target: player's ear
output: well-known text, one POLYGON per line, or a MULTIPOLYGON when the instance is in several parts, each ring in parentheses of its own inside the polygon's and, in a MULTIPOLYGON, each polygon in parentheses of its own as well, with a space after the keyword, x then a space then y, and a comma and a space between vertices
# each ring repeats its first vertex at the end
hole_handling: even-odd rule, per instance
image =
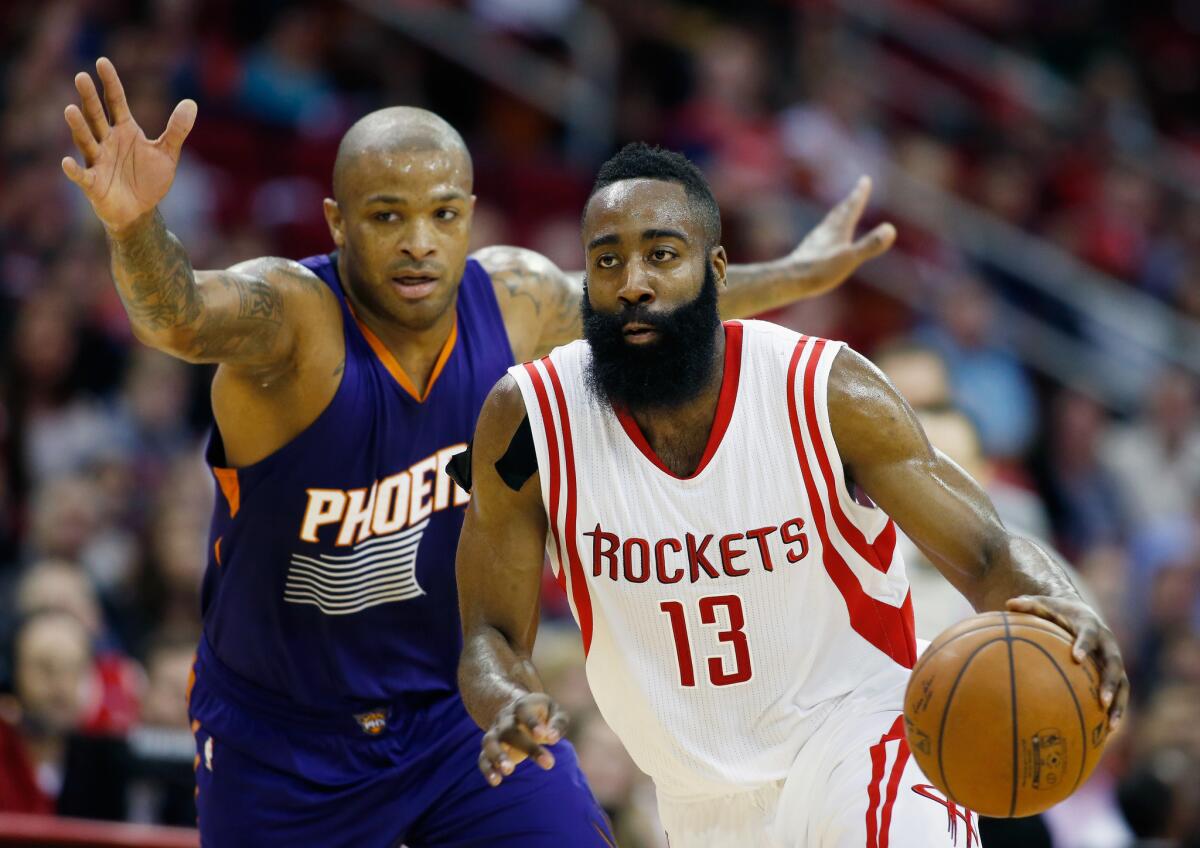
POLYGON ((718 245, 709 250, 709 259, 714 269, 718 290, 724 290, 726 286, 726 278, 728 262, 726 254, 723 246, 718 245))
POLYGON ((323 213, 333 241, 338 249, 343 248, 345 240, 343 219, 337 202, 331 198, 325 198, 323 202, 323 213))

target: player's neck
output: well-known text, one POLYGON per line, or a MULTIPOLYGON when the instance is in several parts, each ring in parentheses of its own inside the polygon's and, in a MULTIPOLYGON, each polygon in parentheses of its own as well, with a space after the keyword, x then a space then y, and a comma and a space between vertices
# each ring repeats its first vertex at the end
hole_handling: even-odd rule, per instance
POLYGON ((718 326, 711 370, 703 388, 691 399, 673 407, 662 409, 630 409, 631 413, 650 446, 658 457, 677 477, 689 477, 694 473, 702 458, 713 426, 724 376, 725 346, 724 329, 718 326))
POLYGON ((379 340, 400 366, 420 395, 424 394, 437 362, 456 324, 456 307, 453 303, 431 326, 423 329, 414 329, 402 326, 387 317, 376 314, 347 288, 346 293, 354 310, 355 318, 379 340))

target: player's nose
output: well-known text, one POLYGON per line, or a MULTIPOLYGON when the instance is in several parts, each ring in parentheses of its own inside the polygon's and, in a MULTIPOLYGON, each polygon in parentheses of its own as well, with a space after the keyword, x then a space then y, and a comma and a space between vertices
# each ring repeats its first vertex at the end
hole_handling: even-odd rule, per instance
POLYGON ((418 261, 426 259, 434 255, 437 248, 432 227, 418 221, 408 228, 398 246, 401 253, 405 254, 418 261))
POLYGON ((627 305, 649 304, 654 302, 656 296, 649 277, 640 264, 635 262, 628 265, 620 288, 617 293, 618 300, 627 305))

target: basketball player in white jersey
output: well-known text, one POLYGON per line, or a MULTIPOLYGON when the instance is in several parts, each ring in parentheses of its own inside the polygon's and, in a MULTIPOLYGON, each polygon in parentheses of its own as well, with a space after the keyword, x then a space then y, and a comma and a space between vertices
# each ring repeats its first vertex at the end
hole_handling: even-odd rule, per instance
POLYGON ((486 731, 479 767, 496 786, 526 757, 549 769, 554 760, 543 745, 562 736, 566 717, 545 693, 529 658, 538 625, 539 577, 546 552, 582 631, 588 679, 603 716, 654 783, 671 847, 943 848, 979 845, 974 816, 945 799, 920 772, 903 739, 902 694, 917 652, 907 581, 895 544, 897 524, 978 610, 1010 609, 1044 616, 1076 634, 1075 659, 1094 654, 1103 672, 1099 695, 1114 726, 1125 706, 1128 687, 1114 637, 1046 552, 1003 528, 985 494, 963 471, 930 446, 908 405, 871 363, 843 345, 757 321, 719 323, 717 301, 726 272, 717 206, 701 174, 681 156, 635 144, 603 166, 585 211, 584 339, 510 371, 484 403, 472 451, 473 496, 459 545, 457 565, 465 643, 458 676, 467 710, 486 731))

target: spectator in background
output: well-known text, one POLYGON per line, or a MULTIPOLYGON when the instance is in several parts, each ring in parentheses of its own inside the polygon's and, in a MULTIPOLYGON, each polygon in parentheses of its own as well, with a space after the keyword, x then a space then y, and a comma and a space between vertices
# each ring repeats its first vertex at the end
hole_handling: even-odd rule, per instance
POLYGON ((617 844, 667 848, 667 842, 658 815, 654 793, 616 735, 596 712, 584 719, 571 735, 581 767, 587 775, 592 792, 610 820, 617 844))
POLYGON ((53 610, 37 613, 20 621, 12 638, 12 696, 6 702, 0 724, 0 810, 120 819, 124 814, 123 787, 119 777, 122 745, 111 740, 89 739, 75 733, 86 707, 86 690, 91 660, 90 636, 83 624, 67 612, 53 610))
POLYGON ((107 629, 94 585, 83 570, 73 563, 63 560, 44 560, 34 564, 25 571, 16 587, 16 614, 22 618, 52 611, 68 613, 83 625, 91 638, 92 660, 83 711, 78 723, 82 732, 90 734, 124 734, 137 722, 142 691, 145 687, 145 677, 140 666, 120 649, 107 629))
POLYGON ((801 173, 801 181, 810 186, 814 195, 824 202, 835 202, 864 172, 874 180, 878 200, 886 196, 886 176, 887 144, 879 131, 868 99, 849 68, 835 66, 826 70, 809 99, 784 111, 780 116, 783 147, 801 173))
POLYGON ((1045 451, 1041 459, 1041 483, 1054 519, 1057 540, 1068 557, 1078 557, 1096 546, 1113 544, 1125 538, 1125 526, 1119 483, 1102 461, 1100 450, 1110 426, 1105 412, 1094 400, 1078 392, 1064 389, 1053 398, 1050 409, 1045 451))
POLYGON ((1143 412, 1129 425, 1115 428, 1103 444, 1102 451, 1105 466, 1116 480, 1126 520, 1135 532, 1146 528, 1153 523, 1187 514, 1200 495, 1200 418, 1198 414, 1196 379, 1185 372, 1169 367, 1161 373, 1153 386, 1143 412))
POLYGON ((33 493, 25 558, 29 562, 44 558, 60 558, 79 564, 105 597, 111 598, 131 575, 136 561, 137 549, 133 540, 126 531, 109 523, 113 513, 112 507, 101 502, 101 490, 92 478, 79 474, 48 480, 33 493))
POLYGON ((928 323, 918 334, 919 340, 940 353, 947 364, 955 403, 977 424, 985 453, 991 458, 1016 460, 1022 457, 1031 443, 1037 424, 1036 398, 1030 379, 1015 357, 1002 344, 993 296, 978 279, 963 274, 953 281, 938 305, 939 323, 928 323))

